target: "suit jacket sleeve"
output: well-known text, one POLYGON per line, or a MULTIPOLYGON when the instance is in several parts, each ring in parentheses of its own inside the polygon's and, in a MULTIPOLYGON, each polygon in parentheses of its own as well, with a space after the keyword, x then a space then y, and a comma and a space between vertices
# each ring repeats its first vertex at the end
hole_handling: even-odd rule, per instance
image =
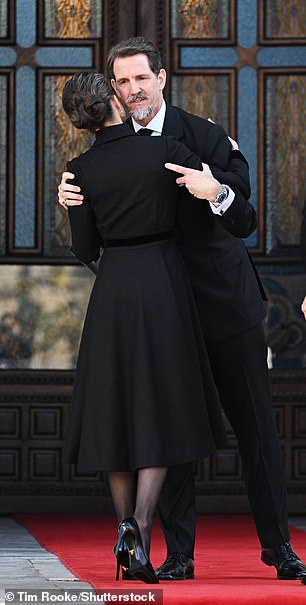
MULTIPOLYGON (((70 206, 68 210, 71 234, 71 241, 70 252, 76 256, 82 263, 87 264, 97 261, 100 255, 100 251, 102 244, 100 235, 96 225, 96 218, 89 200, 85 198, 84 202, 78 206, 70 206)), ((75 179, 71 183, 79 185, 85 193, 85 188, 82 182, 81 173, 76 159, 68 162, 66 170, 75 174, 75 179)))
POLYGON ((235 198, 233 202, 223 215, 216 218, 222 223, 223 227, 233 235, 242 238, 248 237, 257 227, 257 221, 256 212, 249 200, 250 194, 250 189, 248 165, 243 155, 239 152, 234 152, 224 130, 218 125, 209 123, 210 127, 207 139, 206 152, 203 161, 209 165, 213 174, 218 181, 231 187, 235 193, 235 198))
POLYGON ((239 150, 232 150, 229 157, 228 165, 224 171, 216 166, 211 167, 214 175, 218 180, 224 182, 234 190, 239 190, 246 199, 249 199, 251 193, 249 177, 249 168, 247 160, 239 150))
MULTIPOLYGON (((165 139, 167 148, 168 161, 182 166, 202 171, 202 163, 198 155, 189 150, 185 145, 178 141, 172 136, 168 135, 165 139)), ((175 174, 175 178, 182 175, 178 174, 175 174)))

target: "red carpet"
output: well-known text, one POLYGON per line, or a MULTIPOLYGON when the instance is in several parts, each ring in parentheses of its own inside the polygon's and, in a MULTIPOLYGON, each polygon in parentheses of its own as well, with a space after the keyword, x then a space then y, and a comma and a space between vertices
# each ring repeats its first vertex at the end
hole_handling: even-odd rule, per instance
MULTIPOLYGON (((158 585, 146 585, 140 582, 115 582, 115 558, 112 552, 117 533, 115 518, 111 516, 85 515, 16 515, 15 520, 28 529, 45 548, 59 556, 62 562, 82 580, 88 582, 94 589, 156 590, 163 589, 163 605, 293 605, 306 605, 306 586, 297 581, 281 581, 276 579, 275 568, 263 565, 260 561, 260 548, 251 517, 246 515, 240 516, 215 516, 207 515, 199 516, 197 525, 196 576, 195 580, 180 582, 162 582, 158 585)), ((160 528, 156 523, 153 531, 152 554, 152 562, 155 567, 165 559, 164 543, 160 528)), ((302 559, 306 560, 306 532, 291 528, 291 540, 296 551, 302 559)))

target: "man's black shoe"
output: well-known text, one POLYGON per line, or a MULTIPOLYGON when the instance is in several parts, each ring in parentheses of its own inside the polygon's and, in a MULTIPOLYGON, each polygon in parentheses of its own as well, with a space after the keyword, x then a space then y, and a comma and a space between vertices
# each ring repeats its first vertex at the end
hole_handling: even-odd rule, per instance
POLYGON ((293 550, 292 546, 288 541, 282 544, 273 548, 262 548, 261 561, 269 566, 275 566, 278 579, 289 580, 297 580, 306 577, 306 567, 293 550))
POLYGON ((170 553, 163 564, 155 570, 155 572, 159 580, 185 580, 194 578, 194 561, 190 558, 183 554, 179 553, 170 553))

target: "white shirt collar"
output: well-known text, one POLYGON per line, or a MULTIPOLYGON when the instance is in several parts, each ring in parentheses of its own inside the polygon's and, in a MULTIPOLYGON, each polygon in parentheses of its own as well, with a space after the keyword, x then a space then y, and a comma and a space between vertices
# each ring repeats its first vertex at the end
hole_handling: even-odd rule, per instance
MULTIPOLYGON (((148 128, 152 130, 153 130, 152 136, 161 135, 164 123, 165 116, 166 110, 166 104, 164 100, 163 99, 162 105, 159 111, 146 126, 148 128)), ((136 133, 144 126, 139 125, 132 117, 132 121, 134 129, 136 133)))

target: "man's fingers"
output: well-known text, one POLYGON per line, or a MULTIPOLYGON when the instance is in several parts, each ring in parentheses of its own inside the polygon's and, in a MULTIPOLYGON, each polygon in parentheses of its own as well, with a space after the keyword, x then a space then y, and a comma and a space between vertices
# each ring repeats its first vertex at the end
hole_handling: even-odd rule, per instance
POLYGON ((165 167, 170 170, 176 172, 181 173, 179 174, 185 175, 190 174, 193 170, 189 168, 175 164, 171 163, 165 163, 165 167))
POLYGON ((72 180, 76 177, 75 176, 74 174, 66 171, 62 173, 62 178, 60 183, 58 187, 59 195, 64 194, 67 192, 73 192, 77 193, 81 190, 79 186, 68 183, 67 184, 67 180, 72 180))
POLYGON ((60 184, 58 186, 58 202, 61 206, 67 210, 69 206, 74 206, 81 205, 83 201, 83 196, 80 192, 81 190, 79 186, 67 183, 67 179, 72 180, 76 177, 73 173, 67 172, 62 173, 62 179, 60 184))
POLYGON ((61 198, 67 202, 74 201, 82 201, 84 196, 78 193, 68 192, 63 192, 61 196, 61 198))
POLYGON ((60 193, 73 192, 77 194, 81 190, 79 186, 67 184, 68 183, 63 184, 62 181, 58 187, 59 194, 60 193))
POLYGON ((83 203, 83 199, 72 199, 68 198, 61 204, 67 207, 70 206, 74 206, 81 205, 83 203))
POLYGON ((208 164, 202 163, 203 172, 207 174, 205 175, 212 175, 211 170, 208 164))
POLYGON ((62 175, 62 183, 69 179, 74 179, 75 177, 76 176, 72 173, 68 172, 63 172, 62 175))

